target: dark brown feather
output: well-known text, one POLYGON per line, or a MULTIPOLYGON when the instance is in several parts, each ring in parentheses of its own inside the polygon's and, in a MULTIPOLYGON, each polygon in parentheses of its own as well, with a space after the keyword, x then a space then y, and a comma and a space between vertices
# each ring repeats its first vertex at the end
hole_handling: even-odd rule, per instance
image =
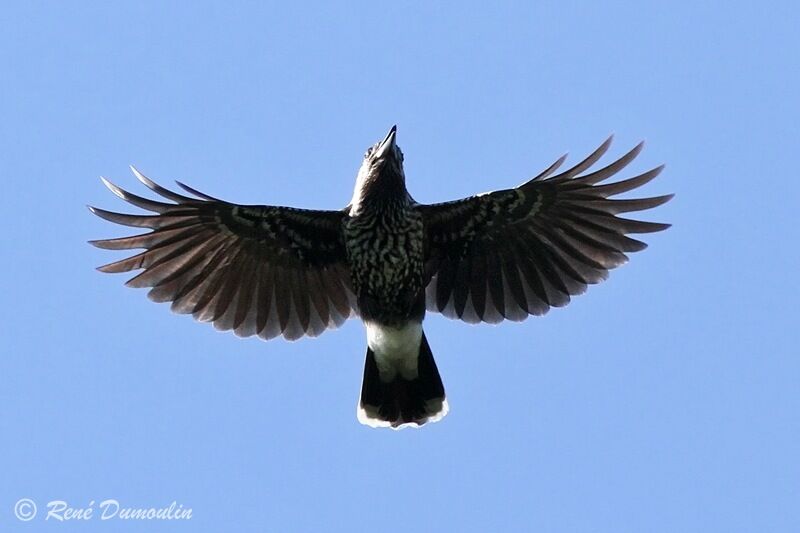
POLYGON ((318 211, 269 206, 240 206, 219 200, 179 183, 194 198, 166 189, 132 168, 137 178, 148 188, 172 203, 151 200, 128 192, 103 179, 113 194, 136 206, 159 214, 155 215, 121 214, 90 207, 92 212, 104 219, 127 226, 149 228, 151 232, 136 236, 90 241, 96 247, 119 250, 142 248, 143 252, 101 267, 103 272, 122 272, 144 269, 127 283, 134 287, 153 287, 148 296, 155 301, 172 303, 173 311, 193 314, 199 321, 212 321, 217 329, 233 329, 239 335, 256 335, 269 338, 282 332, 290 338, 321 333, 325 328, 337 326, 354 313, 355 299, 349 289, 349 270, 340 231, 345 211, 318 211))
POLYGON ((652 181, 664 167, 658 167, 628 179, 598 186, 632 162, 642 149, 641 143, 610 164, 596 171, 584 174, 604 155, 610 144, 610 138, 578 164, 558 174, 553 175, 565 158, 560 159, 539 175, 514 190, 498 191, 448 203, 417 206, 423 216, 429 252, 425 269, 432 281, 427 292, 427 308, 468 321, 496 322, 505 318, 516 320, 532 315, 543 315, 549 307, 566 305, 571 297, 585 291, 588 285, 607 279, 608 271, 626 262, 628 253, 644 250, 646 243, 626 236, 631 233, 650 233, 666 229, 670 225, 617 218, 618 213, 651 209, 668 201, 673 195, 634 199, 610 199, 615 195, 631 191, 652 181))

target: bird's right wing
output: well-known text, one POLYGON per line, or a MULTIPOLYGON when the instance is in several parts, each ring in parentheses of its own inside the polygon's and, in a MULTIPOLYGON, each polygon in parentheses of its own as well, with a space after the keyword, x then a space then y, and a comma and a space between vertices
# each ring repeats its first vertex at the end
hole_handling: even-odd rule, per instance
POLYGON ((543 315, 552 306, 565 306, 570 300, 570 296, 584 292, 588 284, 594 284, 606 279, 608 271, 628 261, 625 253, 642 250, 647 245, 625 234, 657 232, 666 229, 670 225, 632 220, 615 216, 620 213, 650 209, 668 201, 672 195, 638 199, 609 199, 609 197, 635 189, 656 177, 662 166, 629 179, 602 185, 597 184, 614 175, 634 159, 642 147, 642 143, 615 162, 595 172, 584 174, 606 151, 611 142, 610 138, 582 162, 560 174, 548 178, 563 162, 564 156, 535 178, 514 189, 502 190, 447 203, 417 206, 423 215, 426 241, 426 301, 428 310, 466 321, 496 323, 505 319, 523 320, 530 315, 543 315))
POLYGON ((153 215, 135 215, 115 213, 91 207, 92 212, 104 219, 123 225, 152 229, 149 233, 123 238, 90 241, 97 247, 108 249, 146 249, 137 255, 100 267, 102 272, 124 272, 140 269, 144 270, 126 283, 132 287, 152 287, 147 296, 158 302, 170 301, 175 312, 192 314, 197 320, 212 322, 217 329, 234 331, 239 336, 258 336, 268 339, 281 334, 288 339, 318 335, 327 328, 338 326, 356 311, 341 233, 341 223, 346 211, 320 211, 271 206, 241 206, 216 199, 181 184, 194 198, 170 191, 153 182, 134 169, 134 173, 146 186, 174 203, 159 202, 136 196, 104 180, 109 189, 127 202, 157 214, 153 215))

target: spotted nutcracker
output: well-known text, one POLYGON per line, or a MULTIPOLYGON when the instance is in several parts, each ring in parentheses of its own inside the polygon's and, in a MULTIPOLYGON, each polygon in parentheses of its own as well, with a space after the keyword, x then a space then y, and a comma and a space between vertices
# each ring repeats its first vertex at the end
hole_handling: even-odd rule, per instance
POLYGON ((367 351, 357 418, 366 425, 399 428, 441 419, 448 411, 444 388, 422 326, 426 310, 470 323, 518 321, 567 304, 572 296, 605 279, 609 270, 627 262, 626 253, 642 250, 647 245, 626 235, 662 231, 670 225, 622 218, 616 214, 653 208, 669 200, 671 195, 639 199, 608 199, 643 185, 659 175, 662 166, 629 179, 600 185, 637 157, 642 144, 602 169, 586 173, 610 147, 610 138, 584 160, 568 170, 554 175, 566 156, 520 187, 481 194, 452 202, 428 205, 417 203, 407 191, 401 150, 396 143, 396 126, 385 138, 367 150, 358 173, 351 203, 343 209, 327 211, 260 205, 237 205, 207 195, 178 182, 191 197, 165 189, 132 168, 139 181, 170 202, 154 201, 129 193, 103 179, 106 186, 121 199, 156 214, 148 215, 121 214, 90 207, 93 213, 114 223, 153 230, 137 236, 91 241, 95 246, 107 249, 145 249, 137 255, 98 268, 105 273, 144 270, 126 283, 132 287, 151 287, 148 296, 156 302, 172 302, 171 309, 244 337, 256 335, 262 338, 315 336, 357 315, 367 327, 367 351))

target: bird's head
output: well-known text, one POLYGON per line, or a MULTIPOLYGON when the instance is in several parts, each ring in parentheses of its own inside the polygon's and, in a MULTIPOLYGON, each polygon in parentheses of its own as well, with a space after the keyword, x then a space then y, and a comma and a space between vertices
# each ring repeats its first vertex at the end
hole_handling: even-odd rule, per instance
POLYGON ((403 167, 403 154, 396 142, 396 126, 392 126, 385 138, 369 148, 366 152, 358 173, 353 199, 351 204, 356 211, 363 200, 368 196, 405 197, 405 177, 403 167))
POLYGON ((404 178, 403 167, 403 154, 396 142, 396 126, 392 126, 385 138, 372 146, 366 151, 359 174, 364 173, 372 175, 387 174, 392 173, 404 178))

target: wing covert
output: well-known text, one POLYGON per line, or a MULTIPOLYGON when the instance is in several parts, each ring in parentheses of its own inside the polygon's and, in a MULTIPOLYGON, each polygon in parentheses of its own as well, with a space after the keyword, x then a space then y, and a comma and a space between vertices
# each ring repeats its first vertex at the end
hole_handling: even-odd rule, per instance
POLYGON ((517 321, 568 304, 571 296, 583 293, 588 286, 606 279, 610 270, 626 262, 628 253, 644 249, 646 244, 627 235, 662 231, 670 225, 628 219, 616 216, 621 213, 646 210, 667 202, 673 195, 634 199, 614 199, 610 197, 638 188, 655 178, 664 167, 658 167, 635 177, 608 184, 599 184, 626 167, 641 151, 642 143, 617 160, 595 172, 585 173, 606 153, 611 141, 611 137, 588 157, 568 170, 554 175, 567 156, 562 157, 537 176, 516 188, 492 192, 448 203, 417 206, 423 215, 426 239, 426 301, 428 310, 473 323, 482 322, 496 323, 506 319, 517 321))
POLYGON ((121 238, 90 241, 95 246, 106 249, 145 249, 136 255, 99 267, 102 272, 142 271, 127 282, 128 287, 150 287, 148 297, 157 302, 172 302, 172 311, 191 314, 199 321, 212 322, 217 329, 234 331, 239 336, 257 335, 266 340, 281 334, 288 339, 318 335, 326 329, 339 326, 356 311, 340 228, 345 211, 308 210, 274 206, 245 206, 219 200, 179 183, 192 197, 169 190, 153 182, 131 167, 137 178, 149 188, 171 202, 155 201, 129 193, 103 179, 107 187, 117 196, 138 207, 156 213, 152 215, 121 214, 90 207, 92 213, 117 224, 150 229, 148 233, 121 238))

